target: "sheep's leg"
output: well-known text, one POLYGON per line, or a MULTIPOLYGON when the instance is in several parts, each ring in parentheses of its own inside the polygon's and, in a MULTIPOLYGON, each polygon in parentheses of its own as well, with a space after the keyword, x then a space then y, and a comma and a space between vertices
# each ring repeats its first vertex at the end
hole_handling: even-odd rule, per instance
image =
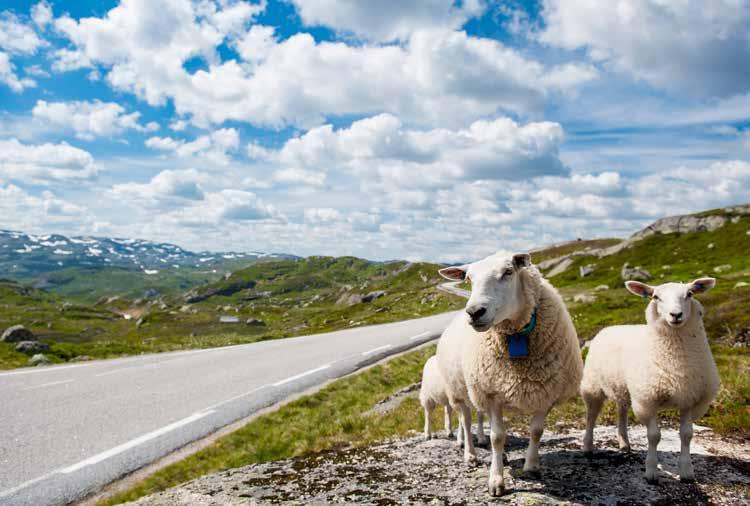
POLYGON ((465 403, 461 405, 461 412, 464 437, 464 459, 467 464, 472 464, 476 463, 476 453, 471 432, 471 410, 465 403))
POLYGON ((480 446, 487 445, 488 441, 484 429, 484 413, 481 411, 477 411, 478 426, 477 429, 477 441, 480 446))
POLYGON ((589 456, 593 454, 594 446, 593 447, 594 436, 593 432, 596 424, 596 420, 602 408, 605 399, 603 395, 585 395, 583 396, 586 408, 586 429, 583 442, 583 450, 585 454, 589 456))
POLYGON ((655 414, 649 417, 646 424, 647 428, 648 450, 645 465, 645 477, 647 481, 652 482, 656 481, 657 477, 657 446, 660 440, 660 430, 657 418, 655 414))
POLYGON ((503 494, 505 488, 504 483, 504 465, 503 456, 505 440, 505 429, 502 414, 502 409, 498 404, 490 407, 488 413, 490 428, 491 454, 491 464, 489 476, 489 493, 493 496, 499 496, 503 494))
POLYGON ((628 403, 623 402, 617 404, 618 410, 618 416, 617 420, 618 424, 618 440, 620 451, 629 452, 631 448, 630 447, 627 431, 628 419, 628 411, 629 407, 628 403))
POLYGON ((693 427, 691 410, 685 410, 681 412, 680 434, 681 444, 681 453, 679 459, 679 472, 681 481, 695 481, 694 472, 690 454, 690 445, 693 434, 693 427))
POLYGON ((458 417, 457 415, 458 423, 456 438, 456 444, 459 448, 463 447, 464 441, 464 435, 462 418, 462 414, 459 408, 458 417))
POLYGON ((430 415, 433 407, 429 402, 423 406, 424 412, 424 438, 428 441, 431 437, 430 415))
POLYGON ((539 469, 539 453, 538 455, 539 444, 544 428, 544 422, 548 410, 543 410, 534 414, 531 420, 530 429, 530 436, 529 445, 527 449, 523 471, 531 473, 538 473, 539 469))
POLYGON ((444 408, 444 424, 447 435, 450 439, 453 435, 452 428, 452 419, 451 421, 452 413, 452 409, 450 405, 446 404, 444 408))

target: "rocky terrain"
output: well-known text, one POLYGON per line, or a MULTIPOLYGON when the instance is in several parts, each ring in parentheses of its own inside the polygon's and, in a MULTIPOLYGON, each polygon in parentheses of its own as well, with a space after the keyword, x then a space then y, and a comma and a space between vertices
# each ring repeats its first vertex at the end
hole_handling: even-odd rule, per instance
POLYGON ((417 435, 364 448, 318 454, 306 457, 254 465, 210 475, 133 503, 139 506, 293 504, 434 504, 467 505, 482 504, 547 505, 570 504, 633 505, 639 504, 679 505, 728 505, 747 504, 750 491, 750 444, 730 443, 715 436, 711 430, 697 427, 692 449, 697 483, 681 483, 676 476, 679 436, 674 429, 663 429, 659 455, 663 474, 656 485, 648 485, 642 477, 646 446, 645 427, 631 427, 632 454, 618 452, 614 426, 597 428, 598 450, 590 460, 583 456, 580 443, 583 432, 576 430, 545 434, 541 450, 543 472, 540 477, 525 476, 521 470, 528 439, 514 432, 507 439, 506 494, 497 500, 487 496, 486 485, 490 455, 486 448, 478 448, 479 466, 466 466, 454 442, 444 437, 427 441, 417 435))

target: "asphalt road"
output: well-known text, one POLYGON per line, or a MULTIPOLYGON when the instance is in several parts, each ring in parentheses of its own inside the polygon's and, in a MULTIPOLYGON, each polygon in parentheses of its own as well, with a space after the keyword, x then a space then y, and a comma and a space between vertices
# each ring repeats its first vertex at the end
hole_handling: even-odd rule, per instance
POLYGON ((94 492, 110 482, 220 428, 327 380, 348 374, 386 356, 437 338, 456 313, 446 313, 437 316, 328 333, 228 347, 150 355, 0 373, 0 505, 33 505, 64 504, 94 492))

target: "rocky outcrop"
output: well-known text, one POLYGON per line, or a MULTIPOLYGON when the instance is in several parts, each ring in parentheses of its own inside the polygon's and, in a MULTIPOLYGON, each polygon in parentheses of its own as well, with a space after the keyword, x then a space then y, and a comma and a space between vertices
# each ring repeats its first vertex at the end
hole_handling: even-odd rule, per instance
POLYGON ((223 296, 229 296, 243 290, 254 288, 257 283, 253 280, 246 280, 226 281, 226 280, 217 284, 206 287, 202 289, 194 289, 189 291, 183 295, 184 301, 189 304, 200 302, 216 295, 223 296))
POLYGON ((642 281, 648 281, 652 277, 649 271, 648 271, 639 267, 630 267, 629 263, 626 262, 623 266, 621 270, 621 278, 625 281, 631 280, 642 281))
POLYGON ((43 353, 49 351, 50 347, 48 344, 39 341, 34 340, 30 341, 24 341, 18 342, 15 348, 15 351, 31 355, 39 353, 43 353))
POLYGON ((569 257, 565 257, 552 268, 546 275, 548 277, 553 277, 562 273, 566 271, 573 263, 573 259, 569 257))
POLYGON ((9 343, 25 341, 32 341, 37 340, 33 333, 22 325, 15 325, 6 329, 0 337, 0 342, 7 342, 9 343))
POLYGON ((746 471, 750 448, 747 443, 731 445, 714 436, 711 431, 698 427, 691 447, 697 482, 693 484, 681 483, 675 475, 680 445, 679 434, 673 429, 664 427, 659 448, 661 462, 665 472, 656 485, 649 485, 642 476, 647 443, 644 426, 631 427, 630 436, 633 453, 618 452, 615 427, 597 427, 597 441, 600 449, 588 460, 581 452, 582 431, 545 431, 540 450, 542 476, 533 476, 522 473, 523 459, 528 440, 517 433, 509 433, 505 443, 509 464, 506 468, 506 483, 508 489, 502 498, 494 499, 487 495, 487 481, 490 456, 486 448, 477 448, 478 466, 466 466, 454 441, 446 439, 425 440, 420 436, 386 442, 365 448, 311 455, 307 457, 252 465, 207 476, 136 502, 138 506, 306 504, 509 504, 513 505, 612 504, 740 504, 745 502, 750 479, 746 471))

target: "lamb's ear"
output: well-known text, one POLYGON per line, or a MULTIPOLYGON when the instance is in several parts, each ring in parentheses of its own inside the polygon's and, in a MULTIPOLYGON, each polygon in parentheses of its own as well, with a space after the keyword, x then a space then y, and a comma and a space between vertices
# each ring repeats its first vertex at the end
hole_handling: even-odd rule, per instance
POLYGON ((531 258, 529 253, 520 253, 513 256, 513 265, 516 269, 520 269, 531 265, 531 258))
POLYGON ((628 281, 624 284, 628 290, 635 295, 645 299, 653 297, 654 287, 637 281, 628 281))
POLYGON ((715 286, 716 282, 715 278, 700 278, 695 280, 690 284, 689 289, 693 294, 700 294, 705 292, 709 290, 715 286))
POLYGON ((466 275, 467 265, 460 266, 453 266, 444 268, 439 270, 439 274, 445 278, 450 280, 457 281, 461 281, 465 279, 466 275))

